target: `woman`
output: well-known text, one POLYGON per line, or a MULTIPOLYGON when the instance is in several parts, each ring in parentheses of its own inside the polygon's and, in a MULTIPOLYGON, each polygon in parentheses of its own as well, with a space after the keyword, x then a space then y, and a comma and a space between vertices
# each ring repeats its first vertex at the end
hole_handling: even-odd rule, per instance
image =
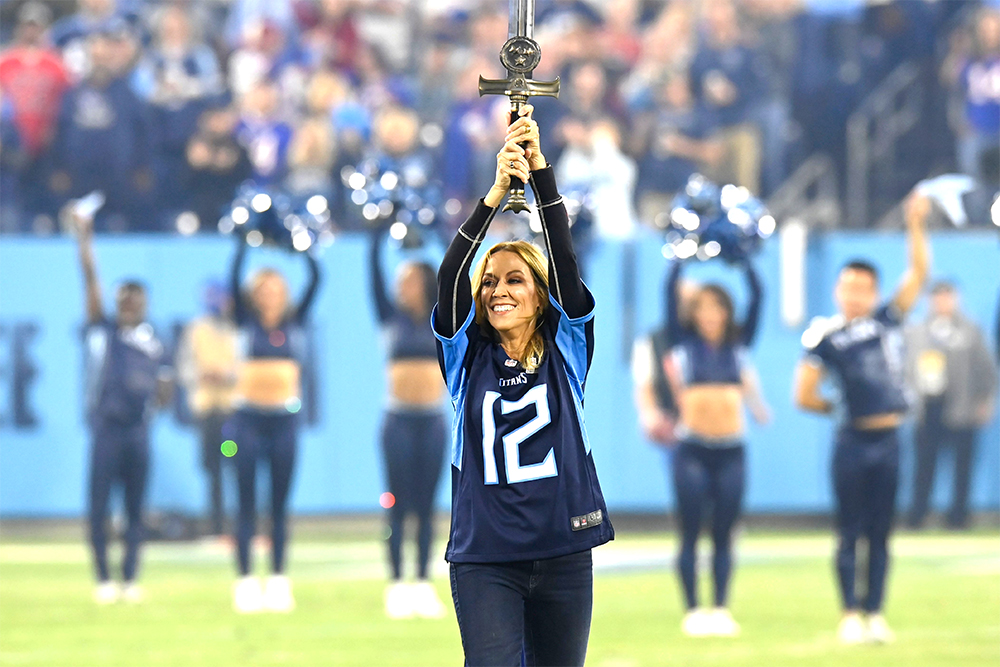
POLYGON ((441 408, 444 395, 437 358, 436 340, 427 324, 436 295, 435 270, 425 263, 404 263, 397 272, 396 303, 390 299, 385 285, 382 262, 383 235, 372 235, 370 263, 372 293, 379 322, 384 332, 388 351, 388 404, 382 427, 382 451, 390 497, 383 505, 388 507, 389 531, 388 541, 392 580, 386 591, 385 614, 394 619, 413 616, 441 618, 446 610, 429 581, 428 565, 433 536, 433 507, 443 461, 447 432, 441 408), (403 582, 401 557, 405 520, 407 513, 415 514, 418 521, 417 544, 417 583, 411 586, 403 582))
POLYGON ((241 241, 232 265, 231 286, 242 357, 236 387, 236 403, 239 407, 234 417, 234 440, 237 444, 236 462, 239 492, 239 511, 237 531, 238 565, 241 578, 234 588, 234 608, 241 613, 252 613, 264 610, 290 613, 294 606, 290 580, 284 574, 287 514, 287 505, 297 445, 297 414, 301 408, 301 367, 305 345, 304 323, 319 282, 319 271, 315 260, 306 253, 310 274, 309 286, 297 307, 289 309, 288 287, 281 273, 269 268, 259 270, 250 281, 247 298, 241 292, 241 276, 247 245, 241 241), (256 470, 259 458, 264 458, 270 466, 272 542, 272 573, 262 590, 259 580, 251 575, 251 542, 256 529, 256 470))
POLYGON ((592 548, 614 538, 596 473, 582 415, 583 390, 593 351, 593 298, 580 279, 565 209, 539 145, 538 129, 526 104, 508 131, 506 143, 499 154, 495 183, 460 229, 447 251, 439 273, 438 304, 432 317, 443 371, 456 410, 452 464, 453 488, 451 533, 446 558, 451 564, 452 591, 467 665, 521 665, 522 651, 526 665, 582 665, 586 654, 592 607, 592 548), (491 247, 469 278, 470 265, 514 177, 531 184, 549 252, 547 263, 537 248, 522 240, 491 247))
MULTIPOLYGON (((744 326, 738 326, 734 320, 733 302, 727 291, 718 285, 703 285, 694 298, 689 325, 682 325, 678 319, 677 304, 679 297, 673 286, 670 291, 673 296, 668 307, 668 334, 674 346, 664 364, 680 411, 676 434, 679 442, 673 456, 673 472, 681 530, 681 548, 678 564, 687 610, 681 629, 690 636, 735 636, 740 629, 727 608, 728 590, 732 564, 731 533, 740 514, 745 478, 743 407, 745 403, 758 424, 769 420, 769 410, 761 398, 755 372, 749 361, 747 349, 756 332, 760 300, 760 285, 753 268, 747 263, 746 269, 751 291, 751 304, 744 326), (709 612, 697 608, 696 546, 703 512, 709 503, 712 507, 713 573, 715 593, 713 610, 709 612)), ((675 286, 679 275, 679 263, 671 270, 671 283, 675 286)))

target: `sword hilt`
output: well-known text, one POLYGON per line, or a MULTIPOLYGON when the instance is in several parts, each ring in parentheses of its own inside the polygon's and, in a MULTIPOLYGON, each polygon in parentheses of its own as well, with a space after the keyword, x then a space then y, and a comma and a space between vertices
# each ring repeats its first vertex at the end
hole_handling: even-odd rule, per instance
MULTIPOLYGON (((527 184, 517 179, 512 177, 507 202, 502 211, 512 211, 516 214, 526 211, 530 213, 531 209, 530 205, 526 202, 525 189, 527 184)), ((509 124, 513 124, 519 117, 520 106, 525 102, 511 98, 511 102, 510 119, 509 124)), ((522 148, 526 147, 526 142, 518 143, 522 148)))
MULTIPOLYGON (((479 82, 479 92, 480 96, 492 94, 509 96, 511 102, 510 125, 518 119, 521 105, 527 102, 529 97, 540 96, 558 97, 560 86, 560 80, 558 76, 554 81, 543 82, 537 81, 517 75, 508 79, 496 80, 486 79, 480 75, 479 82)), ((532 207, 526 202, 525 192, 526 184, 512 177, 507 203, 502 210, 505 212, 509 210, 518 213, 526 211, 530 212, 532 207)))

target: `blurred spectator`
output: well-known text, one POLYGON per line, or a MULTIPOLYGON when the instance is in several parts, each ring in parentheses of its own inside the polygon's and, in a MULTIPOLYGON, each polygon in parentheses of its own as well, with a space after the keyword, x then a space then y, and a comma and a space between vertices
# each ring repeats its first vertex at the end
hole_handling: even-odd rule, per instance
POLYGON ((952 50, 945 62, 943 69, 943 77, 946 84, 955 88, 961 100, 962 108, 960 113, 953 114, 953 128, 957 137, 956 156, 960 171, 981 180, 978 161, 984 149, 997 146, 1000 141, 1000 10, 983 6, 976 14, 970 38, 960 33, 952 43, 952 50))
POLYGON ((50 144, 61 97, 69 84, 67 73, 58 55, 49 48, 45 41, 45 31, 51 18, 51 13, 46 5, 31 1, 23 6, 19 12, 14 44, 0 55, 0 85, 13 107, 19 132, 25 149, 32 158, 37 158, 50 144))
POLYGON ((539 25, 583 20, 595 25, 601 24, 602 18, 592 4, 581 0, 543 0, 537 4, 536 19, 539 25))
POLYGON ((588 125, 574 118, 569 118, 563 124, 567 145, 556 165, 557 178, 565 192, 575 191, 587 194, 592 202, 592 211, 595 229, 599 237, 620 239, 631 236, 634 230, 635 214, 633 206, 636 178, 636 165, 621 149, 621 135, 615 122, 607 117, 588 125))
POLYGON ((186 184, 191 207, 198 217, 203 229, 213 231, 224 210, 233 200, 237 187, 252 176, 252 167, 246 150, 235 138, 238 114, 231 108, 222 107, 206 110, 199 118, 197 132, 188 143, 186 152, 188 180, 186 184))
POLYGON ((88 41, 91 34, 100 29, 111 19, 116 16, 134 20, 134 13, 123 11, 117 0, 77 0, 77 12, 62 18, 53 25, 50 36, 52 42, 62 53, 63 60, 74 81, 80 81, 88 75, 91 65, 90 52, 88 41))
POLYGON ((289 110, 297 108, 304 96, 308 72, 307 54, 282 26, 266 19, 247 23, 243 29, 241 45, 229 58, 228 65, 230 91, 239 99, 266 78, 276 84, 279 95, 279 102, 289 110))
POLYGON ((992 358, 981 330, 960 311, 958 290, 952 283, 939 282, 932 288, 930 313, 925 321, 907 331, 908 368, 917 397, 916 465, 913 500, 908 519, 910 527, 920 528, 925 520, 934 479, 935 463, 941 448, 952 446, 955 454, 953 500, 945 522, 951 528, 963 528, 967 525, 969 488, 977 433, 991 419, 997 384, 996 361, 992 358))
POLYGON ((746 44, 735 5, 729 0, 711 0, 705 4, 704 37, 691 65, 692 85, 699 103, 714 113, 721 129, 720 138, 726 146, 727 156, 711 174, 715 180, 745 186, 755 193, 759 192, 760 176, 760 138, 758 128, 750 123, 752 109, 760 100, 762 80, 757 54, 746 44))
POLYGON ((405 75, 393 73, 381 49, 373 45, 363 45, 356 55, 355 84, 357 88, 359 102, 373 114, 386 105, 412 106, 416 99, 412 82, 405 75))
POLYGON ((0 231, 5 232, 23 231, 21 224, 22 218, 19 176, 26 159, 26 153, 23 148, 18 130, 15 124, 15 114, 13 106, 0 87, 0 231))
POLYGON ((416 94, 415 107, 421 119, 426 122, 432 122, 442 127, 446 120, 449 106, 454 94, 454 87, 460 65, 458 61, 461 54, 453 43, 441 37, 431 42, 424 54, 416 94))
POLYGON ((394 171, 400 178, 400 185, 406 184, 421 191, 435 176, 431 157, 418 141, 420 125, 416 113, 409 108, 390 106, 383 109, 374 121, 373 149, 367 156, 377 161, 380 172, 394 171))
POLYGON ((139 64, 133 78, 133 83, 141 96, 151 103, 151 115, 156 133, 154 157, 154 167, 159 188, 159 208, 161 213, 172 214, 190 207, 190 194, 185 187, 186 151, 189 138, 196 132, 199 115, 206 105, 208 98, 221 92, 221 76, 217 59, 213 50, 203 42, 197 31, 199 23, 192 24, 186 9, 176 4, 162 6, 155 11, 150 21, 154 37, 153 43, 139 64))
POLYGON ((601 64, 594 59, 577 63, 568 74, 565 86, 557 100, 538 98, 532 102, 536 105, 535 116, 540 125, 552 128, 551 137, 543 136, 542 150, 553 165, 559 161, 562 152, 570 142, 570 133, 576 132, 581 124, 589 131, 592 124, 610 115, 617 121, 621 121, 624 115, 615 89, 609 85, 607 75, 601 64))
POLYGON ((666 5, 657 18, 644 33, 641 59, 621 83, 621 94, 629 107, 644 106, 652 102, 656 96, 655 90, 664 77, 676 73, 687 73, 693 53, 693 35, 691 10, 687 5, 679 3, 671 3, 666 5))
POLYGON ((333 169, 336 158, 336 145, 333 131, 328 120, 317 115, 303 121, 296 127, 289 149, 289 174, 286 180, 286 189, 293 195, 310 196, 316 194, 323 195, 329 201, 335 197, 333 169))
POLYGON ((306 31, 304 38, 307 50, 311 53, 311 61, 320 67, 332 68, 347 74, 353 74, 356 70, 356 61, 362 42, 356 19, 354 3, 349 0, 320 0, 315 4, 299 3, 300 23, 306 31))
MULTIPOLYGON (((474 57, 459 75, 455 87, 455 99, 449 112, 445 127, 445 148, 444 153, 447 157, 440 166, 447 196, 460 199, 465 211, 478 197, 479 193, 487 191, 494 181, 496 167, 496 146, 502 143, 506 127, 509 123, 509 101, 504 98, 479 97, 477 90, 479 74, 490 77, 498 73, 482 57, 474 57)), ((464 218, 464 214, 460 212, 456 217, 464 218)))
POLYGON ((177 371, 179 379, 186 389, 189 407, 197 422, 201 443, 201 462, 209 481, 209 535, 223 535, 222 444, 227 438, 223 427, 233 413, 237 372, 237 335, 232 319, 232 301, 227 289, 221 282, 215 281, 205 285, 203 298, 205 314, 193 320, 185 327, 177 354, 177 371))
POLYGON ((138 66, 135 78, 137 87, 144 98, 159 106, 174 110, 186 107, 189 102, 221 93, 222 80, 218 61, 214 52, 203 40, 199 27, 203 22, 192 23, 189 13, 189 9, 177 4, 160 6, 152 16, 150 21, 153 34, 153 42, 138 66))
POLYGON ((336 72, 321 68, 313 74, 307 88, 306 103, 310 116, 315 120, 315 124, 325 124, 331 134, 330 141, 333 151, 333 162, 330 169, 333 193, 328 202, 334 214, 338 219, 347 213, 341 186, 336 182, 343 168, 357 166, 365 152, 370 133, 371 120, 369 112, 355 100, 349 83, 345 76, 336 72))
POLYGON ((679 72, 667 77, 657 90, 657 98, 634 116, 631 151, 640 162, 637 188, 640 214, 643 221, 650 223, 658 213, 668 210, 673 195, 683 188, 690 176, 701 169, 710 169, 716 166, 724 156, 725 148, 720 140, 713 138, 714 127, 710 114, 696 105, 687 77, 679 72))
MULTIPOLYGON (((469 25, 469 35, 468 44, 477 56, 483 58, 492 63, 497 60, 499 49, 507 39, 508 31, 508 14, 497 11, 497 6, 483 2, 474 14, 469 25)), ((540 41, 544 54, 543 63, 549 58, 547 43, 540 41)), ((536 20, 536 29, 540 25, 536 20)))
POLYGON ((46 5, 30 1, 19 10, 14 44, 0 55, 0 86, 7 106, 5 122, 13 122, 17 134, 4 137, 4 146, 7 153, 3 159, 5 188, 2 221, 4 230, 27 230, 26 222, 21 219, 22 213, 12 200, 16 198, 31 212, 45 210, 46 172, 44 158, 51 143, 62 97, 69 84, 68 75, 58 55, 45 44, 44 34, 52 15, 46 5))
POLYGON ((639 36, 637 26, 639 18, 639 0, 610 0, 606 5, 603 28, 600 35, 600 46, 599 51, 604 59, 605 64, 612 72, 621 73, 630 71, 637 63, 642 53, 642 42, 639 36))
POLYGON ((751 111, 753 121, 758 125, 761 137, 761 151, 760 196, 768 197, 781 185, 788 174, 791 154, 800 149, 801 131, 792 119, 793 75, 799 53, 799 41, 795 21, 802 7, 797 0, 746 0, 741 6, 752 40, 762 71, 763 85, 761 98, 751 111))
POLYGON ((259 30, 261 26, 266 24, 282 34, 288 34, 296 29, 296 17, 291 0, 231 0, 228 17, 225 28, 226 37, 230 48, 234 50, 242 44, 248 33, 259 30))
POLYGON ((122 19, 111 19, 87 39, 91 68, 87 78, 70 89, 63 98, 53 153, 54 171, 51 178, 52 191, 59 197, 77 197, 98 189, 105 194, 107 202, 95 222, 96 229, 108 231, 149 230, 156 228, 151 201, 153 183, 150 165, 150 126, 149 109, 133 92, 126 77, 135 55, 135 42, 129 26, 122 19))
POLYGON ((245 93, 240 102, 240 119, 236 129, 236 138, 246 149, 253 169, 252 178, 260 186, 280 183, 287 174, 288 149, 293 131, 291 126, 279 115, 279 96, 277 86, 270 81, 264 80, 257 83, 245 93))

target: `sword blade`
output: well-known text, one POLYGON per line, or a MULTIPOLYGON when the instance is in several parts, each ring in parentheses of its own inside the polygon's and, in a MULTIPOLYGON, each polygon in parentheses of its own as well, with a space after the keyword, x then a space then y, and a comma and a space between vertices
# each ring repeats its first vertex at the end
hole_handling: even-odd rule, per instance
POLYGON ((533 38, 535 9, 535 0, 509 0, 509 9, 508 38, 518 36, 533 38))

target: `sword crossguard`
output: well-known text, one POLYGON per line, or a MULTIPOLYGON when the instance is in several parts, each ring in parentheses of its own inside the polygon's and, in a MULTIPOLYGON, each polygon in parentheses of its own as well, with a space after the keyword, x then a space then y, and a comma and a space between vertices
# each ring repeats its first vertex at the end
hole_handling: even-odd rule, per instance
POLYGON ((512 101, 525 102, 529 97, 540 96, 558 97, 560 90, 560 77, 552 81, 537 81, 518 74, 507 79, 487 79, 480 75, 478 90, 480 96, 489 95, 504 95, 510 97, 512 101))

